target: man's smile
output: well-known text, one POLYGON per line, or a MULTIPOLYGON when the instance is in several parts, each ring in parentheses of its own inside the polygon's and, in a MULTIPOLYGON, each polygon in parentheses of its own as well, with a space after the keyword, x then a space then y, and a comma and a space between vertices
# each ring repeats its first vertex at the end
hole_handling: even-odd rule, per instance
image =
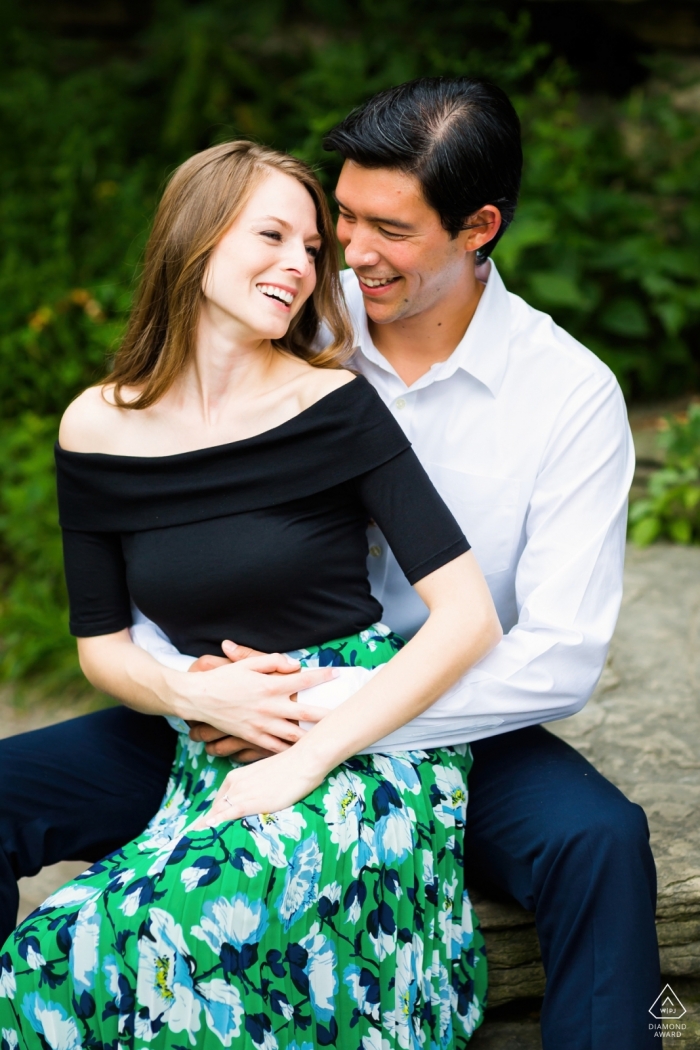
POLYGON ((400 276, 383 277, 367 277, 357 274, 358 279, 363 293, 375 297, 384 294, 395 284, 402 279, 400 276))

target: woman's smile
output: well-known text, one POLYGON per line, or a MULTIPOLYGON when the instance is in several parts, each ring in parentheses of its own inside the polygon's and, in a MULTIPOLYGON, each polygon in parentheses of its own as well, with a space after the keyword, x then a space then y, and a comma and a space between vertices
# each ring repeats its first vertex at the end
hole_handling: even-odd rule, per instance
POLYGON ((261 284, 256 286, 260 292, 275 303, 286 312, 290 312, 292 304, 298 293, 296 289, 276 284, 261 284))

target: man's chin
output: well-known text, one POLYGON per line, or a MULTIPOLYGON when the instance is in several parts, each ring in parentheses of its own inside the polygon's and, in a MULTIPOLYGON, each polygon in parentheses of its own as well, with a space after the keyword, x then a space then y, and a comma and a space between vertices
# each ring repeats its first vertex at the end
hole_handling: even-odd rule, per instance
POLYGON ((402 307, 405 308, 406 304, 402 302, 398 303, 381 302, 363 295, 363 300, 367 316, 373 323, 380 324, 387 324, 397 320, 403 315, 402 307))

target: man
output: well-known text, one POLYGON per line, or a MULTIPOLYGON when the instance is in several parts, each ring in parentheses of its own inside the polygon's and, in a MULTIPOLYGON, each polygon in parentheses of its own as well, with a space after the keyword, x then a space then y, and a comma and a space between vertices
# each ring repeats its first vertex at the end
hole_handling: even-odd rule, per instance
MULTIPOLYGON (((432 479, 464 528, 491 588, 506 636, 497 649, 426 715, 471 738, 474 755, 465 854, 470 880, 502 888, 535 913, 547 978, 542 1024, 544 1050, 622 1047, 638 1050, 650 1041, 647 1012, 660 987, 654 923, 655 877, 644 816, 578 754, 537 724, 576 713, 590 696, 603 667, 621 596, 627 497, 633 471, 633 452, 622 395, 609 369, 544 316, 507 292, 488 256, 514 215, 522 159, 517 117, 503 92, 476 82, 424 80, 382 93, 332 131, 325 144, 345 158, 336 191, 339 239, 345 251, 344 291, 356 328, 355 366, 372 382, 403 427, 432 479)), ((393 629, 410 637, 427 615, 377 529, 369 530, 371 584, 393 629)), ((211 730, 193 732, 220 755, 243 745, 211 730)))
MULTIPOLYGON (((465 854, 471 881, 501 887, 535 913, 548 983, 541 1021, 545 1050, 644 1047, 650 1039, 646 1013, 660 986, 654 924, 655 878, 644 815, 576 753, 539 724, 574 713, 587 701, 601 672, 619 608, 624 547, 626 499, 634 463, 623 398, 608 368, 544 316, 507 292, 488 256, 514 215, 522 159, 517 118, 505 95, 494 87, 462 79, 419 81, 382 93, 335 128, 326 141, 345 161, 336 192, 339 209, 338 235, 346 254, 345 294, 357 328, 354 364, 373 383, 407 433, 426 468, 465 530, 490 586, 506 634, 500 646, 425 716, 448 724, 474 748, 465 854)), ((369 530, 371 584, 393 629, 410 636, 426 616, 377 529, 369 530)), ((192 730, 214 753, 253 758, 258 748, 280 749, 291 738, 279 716, 250 718, 261 706, 239 692, 241 735, 236 741, 205 725, 192 730)), ((171 685, 165 671, 133 686, 123 699, 137 705, 141 689, 162 696, 165 711, 171 685)), ((63 833, 63 856, 93 856, 96 844, 63 833)), ((154 788, 138 812, 143 825, 156 807, 154 788)), ((228 646, 227 655, 247 657, 230 669, 245 668, 251 683, 251 657, 228 646)), ((26 735, 23 755, 45 751, 49 737, 33 750, 34 733, 26 735)), ((125 794, 112 807, 115 812, 137 803, 125 794)), ((152 651, 158 644, 147 625, 139 627, 152 651)))

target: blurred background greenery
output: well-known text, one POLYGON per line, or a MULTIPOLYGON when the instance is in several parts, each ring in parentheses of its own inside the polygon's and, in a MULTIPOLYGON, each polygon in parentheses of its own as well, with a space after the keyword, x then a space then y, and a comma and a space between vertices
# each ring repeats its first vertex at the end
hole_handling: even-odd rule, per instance
POLYGON ((50 692, 80 689, 73 643, 67 634, 65 597, 53 486, 52 447, 61 410, 81 388, 99 379, 123 326, 154 204, 169 172, 190 153, 232 136, 254 137, 318 164, 325 186, 333 186, 337 163, 320 149, 323 134, 352 107, 386 86, 420 75, 486 75, 510 92, 523 120, 526 156, 522 201, 516 221, 494 256, 510 288, 552 315, 613 367, 629 400, 636 402, 682 396, 700 386, 700 6, 690 2, 593 2, 493 0, 126 0, 5 1, 0 15, 0 681, 40 682, 50 692))

